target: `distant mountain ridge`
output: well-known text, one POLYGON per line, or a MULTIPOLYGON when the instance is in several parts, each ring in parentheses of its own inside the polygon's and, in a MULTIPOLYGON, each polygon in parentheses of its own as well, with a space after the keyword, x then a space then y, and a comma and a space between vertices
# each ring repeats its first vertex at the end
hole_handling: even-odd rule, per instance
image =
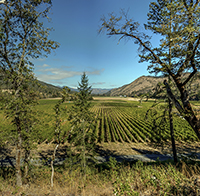
MULTIPOLYGON (((164 80, 168 78, 164 77, 146 76, 141 76, 129 84, 127 84, 117 88, 111 89, 92 88, 92 95, 96 95, 117 96, 124 95, 129 96, 137 96, 151 92, 152 92, 158 83, 163 83, 164 80)), ((56 97, 60 96, 60 91, 61 93, 62 87, 60 86, 55 86, 38 80, 38 82, 42 87, 36 86, 38 85, 34 86, 35 90, 40 92, 42 98, 43 97, 56 97)), ((199 100, 200 98, 200 73, 198 73, 196 78, 192 83, 192 91, 190 91, 190 95, 195 98, 198 94, 199 100)), ((0 79, 0 85, 1 89, 9 89, 10 85, 11 84, 5 84, 1 76, 0 79)), ((68 87, 71 89, 72 94, 79 91, 79 90, 68 87)), ((186 73, 185 76, 188 76, 189 73, 186 73)), ((183 79, 184 81, 184 76, 183 79)))
MULTIPOLYGON (((141 76, 129 84, 124 85, 121 87, 112 89, 108 92, 105 94, 108 96, 118 96, 122 95, 131 96, 137 96, 139 95, 148 93, 153 91, 153 90, 156 86, 159 83, 163 83, 164 80, 168 78, 164 77, 146 76, 141 76)), ((192 90, 190 94, 190 95, 195 96, 199 93, 200 95, 200 75, 199 72, 196 78, 193 82, 191 86, 192 86, 192 90)), ((182 78, 184 81, 184 78, 188 76, 191 73, 185 73, 185 74, 182 78)))
POLYGON ((111 89, 107 94, 107 95, 114 96, 124 95, 129 96, 137 95, 142 94, 148 93, 150 91, 158 84, 156 83, 162 82, 167 78, 161 77, 145 76, 141 76, 129 84, 123 85, 122 87, 111 89))
POLYGON ((105 94, 111 90, 112 89, 108 89, 96 88, 92 88, 92 94, 95 95, 101 95, 105 94))
MULTIPOLYGON (((92 93, 90 94, 95 95, 101 95, 105 94, 111 90, 112 89, 98 88, 92 88, 92 93)), ((76 89, 69 87, 72 92, 78 92, 78 89, 76 89)), ((57 86, 60 88, 61 88, 63 87, 57 86)))

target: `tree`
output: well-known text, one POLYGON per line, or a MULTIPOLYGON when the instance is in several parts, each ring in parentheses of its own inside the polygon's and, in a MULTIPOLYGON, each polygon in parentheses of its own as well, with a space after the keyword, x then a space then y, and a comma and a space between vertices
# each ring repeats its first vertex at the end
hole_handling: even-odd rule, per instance
POLYGON ((94 114, 90 111, 91 103, 90 101, 92 97, 91 94, 91 86, 89 86, 88 81, 88 77, 87 77, 85 72, 84 72, 81 78, 81 82, 79 84, 78 88, 79 92, 75 95, 77 96, 74 102, 74 105, 71 110, 70 113, 69 119, 73 130, 71 134, 71 140, 70 142, 77 148, 75 148, 77 156, 76 162, 80 162, 81 164, 81 168, 85 175, 86 172, 87 160, 93 158, 94 154, 95 138, 93 134, 93 124, 95 119, 94 118, 94 114))
POLYGON ((22 180, 20 164, 21 156, 21 152, 24 147, 26 154, 25 158, 25 162, 28 160, 31 144, 30 140, 34 139, 30 135, 34 136, 33 131, 33 112, 35 101, 34 102, 35 92, 29 87, 30 81, 34 82, 33 67, 34 66, 30 59, 36 59, 42 56, 46 56, 50 53, 52 49, 56 49, 58 47, 58 43, 48 39, 49 32, 51 29, 47 28, 45 29, 42 22, 39 20, 42 18, 48 18, 48 13, 52 5, 51 0, 11 0, 3 2, 5 3, 0 5, 0 25, 1 29, 0 34, 1 39, 0 44, 0 71, 3 75, 5 80, 11 84, 11 94, 10 98, 6 103, 7 114, 12 120, 15 129, 13 130, 16 136, 16 184, 21 187, 22 183, 22 180))
POLYGON ((200 12, 200 0, 158 0, 155 2, 149 4, 148 22, 144 26, 146 30, 151 31, 155 34, 161 36, 159 47, 155 47, 153 48, 148 35, 139 31, 139 23, 133 20, 128 18, 127 14, 122 11, 121 16, 117 17, 116 15, 110 14, 110 19, 102 18, 102 26, 99 31, 101 32, 106 30, 109 36, 114 36, 112 35, 120 36, 120 40, 124 38, 132 39, 134 43, 139 45, 140 56, 140 62, 149 62, 148 70, 152 73, 165 75, 171 77, 175 84, 176 88, 180 95, 181 103, 176 98, 173 94, 166 80, 164 83, 166 85, 169 98, 173 103, 179 112, 187 121, 193 129, 200 140, 200 120, 198 120, 193 110, 189 100, 189 96, 187 90, 187 86, 198 71, 200 67, 199 58, 200 31, 199 26, 200 20, 199 16, 200 12), (188 76, 184 77, 186 72, 189 72, 188 76))
POLYGON ((69 95, 70 89, 67 87, 63 87, 63 89, 61 95, 61 99, 57 103, 54 108, 55 114, 55 125, 54 138, 56 145, 54 149, 53 156, 52 154, 51 166, 52 170, 51 181, 51 187, 53 187, 54 168, 53 164, 55 159, 57 149, 58 149, 61 143, 64 143, 65 138, 68 137, 65 135, 69 135, 66 130, 63 130, 61 122, 62 122, 62 115, 64 110, 65 112, 66 108, 63 108, 62 105, 66 100, 69 100, 69 95))
POLYGON ((178 161, 177 155, 175 142, 174 135, 174 128, 173 124, 172 109, 172 104, 170 98, 168 98, 169 113, 170 128, 170 132, 172 145, 173 154, 174 162, 177 163, 178 161))

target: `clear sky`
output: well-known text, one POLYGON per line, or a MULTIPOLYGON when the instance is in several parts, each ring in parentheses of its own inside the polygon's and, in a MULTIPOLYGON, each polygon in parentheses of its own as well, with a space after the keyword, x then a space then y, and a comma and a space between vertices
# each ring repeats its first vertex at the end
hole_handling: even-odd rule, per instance
POLYGON ((54 85, 67 86, 74 88, 77 87, 80 81, 82 73, 85 71, 88 76, 90 85, 94 88, 115 88, 130 83, 142 75, 150 75, 147 71, 147 63, 138 63, 138 54, 137 50, 138 46, 131 41, 126 42, 122 40, 118 45, 118 39, 113 37, 109 38, 106 34, 98 34, 98 30, 101 25, 100 17, 108 16, 108 13, 114 12, 118 13, 122 9, 129 10, 129 16, 142 24, 147 21, 147 13, 149 9, 149 4, 151 0, 53 0, 53 5, 50 16, 52 19, 51 23, 44 22, 46 27, 52 27, 55 29, 50 34, 50 38, 60 43, 60 47, 54 51, 46 58, 41 58, 37 60, 34 60, 35 68, 34 72, 36 77, 40 80, 54 85))

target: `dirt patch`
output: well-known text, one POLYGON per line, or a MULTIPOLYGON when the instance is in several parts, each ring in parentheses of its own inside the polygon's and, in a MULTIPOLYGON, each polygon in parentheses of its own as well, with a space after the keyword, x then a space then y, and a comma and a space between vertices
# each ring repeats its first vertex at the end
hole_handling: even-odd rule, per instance
MULTIPOLYGON (((99 156, 116 155, 131 155, 150 154, 172 154, 172 148, 170 143, 164 145, 143 143, 125 143, 115 142, 116 143, 109 142, 111 143, 106 143, 98 144, 97 147, 96 152, 97 152, 99 156)), ((33 150, 32 153, 35 157, 38 157, 46 159, 52 157, 53 151, 55 146, 56 145, 51 143, 49 144, 44 143, 39 145, 37 150, 33 150)), ((177 153, 200 153, 200 142, 194 142, 192 143, 176 143, 177 153)), ((15 147, 11 146, 8 147, 0 149, 0 158, 2 159, 9 158, 15 158, 15 147)), ((66 151, 68 147, 68 144, 64 144, 66 145, 61 145, 58 149, 56 155, 56 157, 60 158, 64 158, 67 154, 66 151)))
MULTIPOLYGON (((107 155, 112 155, 110 154, 119 155, 127 155, 146 154, 172 154, 172 148, 171 143, 168 143, 164 145, 157 144, 139 143, 102 143, 104 144, 99 144, 99 147, 104 154, 107 155)), ((188 143, 177 143, 176 145, 177 151, 177 153, 200 153, 200 142, 195 142, 190 144, 188 143)))

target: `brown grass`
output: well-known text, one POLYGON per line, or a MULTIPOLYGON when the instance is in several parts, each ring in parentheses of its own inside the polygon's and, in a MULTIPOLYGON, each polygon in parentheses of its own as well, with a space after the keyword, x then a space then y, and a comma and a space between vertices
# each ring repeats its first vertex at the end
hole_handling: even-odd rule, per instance
MULTIPOLYGON (((31 171, 30 176, 29 183, 20 188, 15 187, 15 174, 11 171, 6 177, 0 176, 0 195, 10 196, 13 195, 27 195, 34 196, 38 195, 41 196, 45 195, 54 196, 60 195, 71 196, 109 196, 114 195, 113 192, 118 191, 121 195, 135 195, 131 192, 130 187, 133 187, 134 191, 139 193, 143 196, 154 195, 163 195, 162 192, 169 192, 167 195, 200 195, 200 169, 198 164, 191 164, 189 165, 182 162, 175 166, 169 164, 165 165, 155 163, 155 165, 145 165, 139 162, 139 164, 127 166, 118 166, 97 171, 97 169, 93 169, 88 173, 85 181, 79 169, 74 169, 70 172, 68 168, 63 169, 56 168, 54 180, 54 188, 50 188, 50 180, 51 172, 50 167, 36 167, 31 171), (199 182, 199 186, 195 184, 195 180, 199 182), (125 187, 126 194, 121 190, 125 187), (185 194, 181 192, 185 190, 185 194), (156 175, 156 181, 154 178, 156 175)), ((146 153, 167 153, 171 152, 171 147, 170 143, 163 146, 163 147, 145 143, 103 143, 98 145, 97 152, 101 155, 108 155, 112 154, 117 155, 126 155, 146 153)), ((194 152, 200 152, 200 143, 178 143, 177 146, 178 152, 185 152, 189 153, 194 152)), ((52 155, 54 144, 46 144, 44 143, 38 146, 37 155, 38 156, 50 157, 52 155)), ((57 156, 64 156, 64 153, 67 146, 63 145, 57 152, 57 156)), ((12 147, 8 153, 15 154, 15 149, 12 147)))
POLYGON ((144 196, 165 195, 196 196, 200 195, 200 169, 198 165, 181 162, 175 166, 170 163, 164 164, 155 163, 150 165, 139 162, 135 164, 116 166, 109 169, 109 168, 98 171, 94 169, 89 171, 86 176, 86 181, 78 168, 71 171, 70 173, 68 169, 61 169, 57 168, 55 173, 54 186, 52 189, 50 186, 50 176, 51 172, 50 169, 45 167, 41 168, 35 168, 32 172, 32 177, 28 183, 20 188, 14 186, 14 176, 7 177, 6 179, 0 178, 0 195, 9 196, 14 195, 23 196, 28 195, 33 196, 42 196, 46 195, 51 196, 56 196, 60 195, 67 196, 109 196, 118 195, 122 196, 131 195, 140 195, 144 196))

